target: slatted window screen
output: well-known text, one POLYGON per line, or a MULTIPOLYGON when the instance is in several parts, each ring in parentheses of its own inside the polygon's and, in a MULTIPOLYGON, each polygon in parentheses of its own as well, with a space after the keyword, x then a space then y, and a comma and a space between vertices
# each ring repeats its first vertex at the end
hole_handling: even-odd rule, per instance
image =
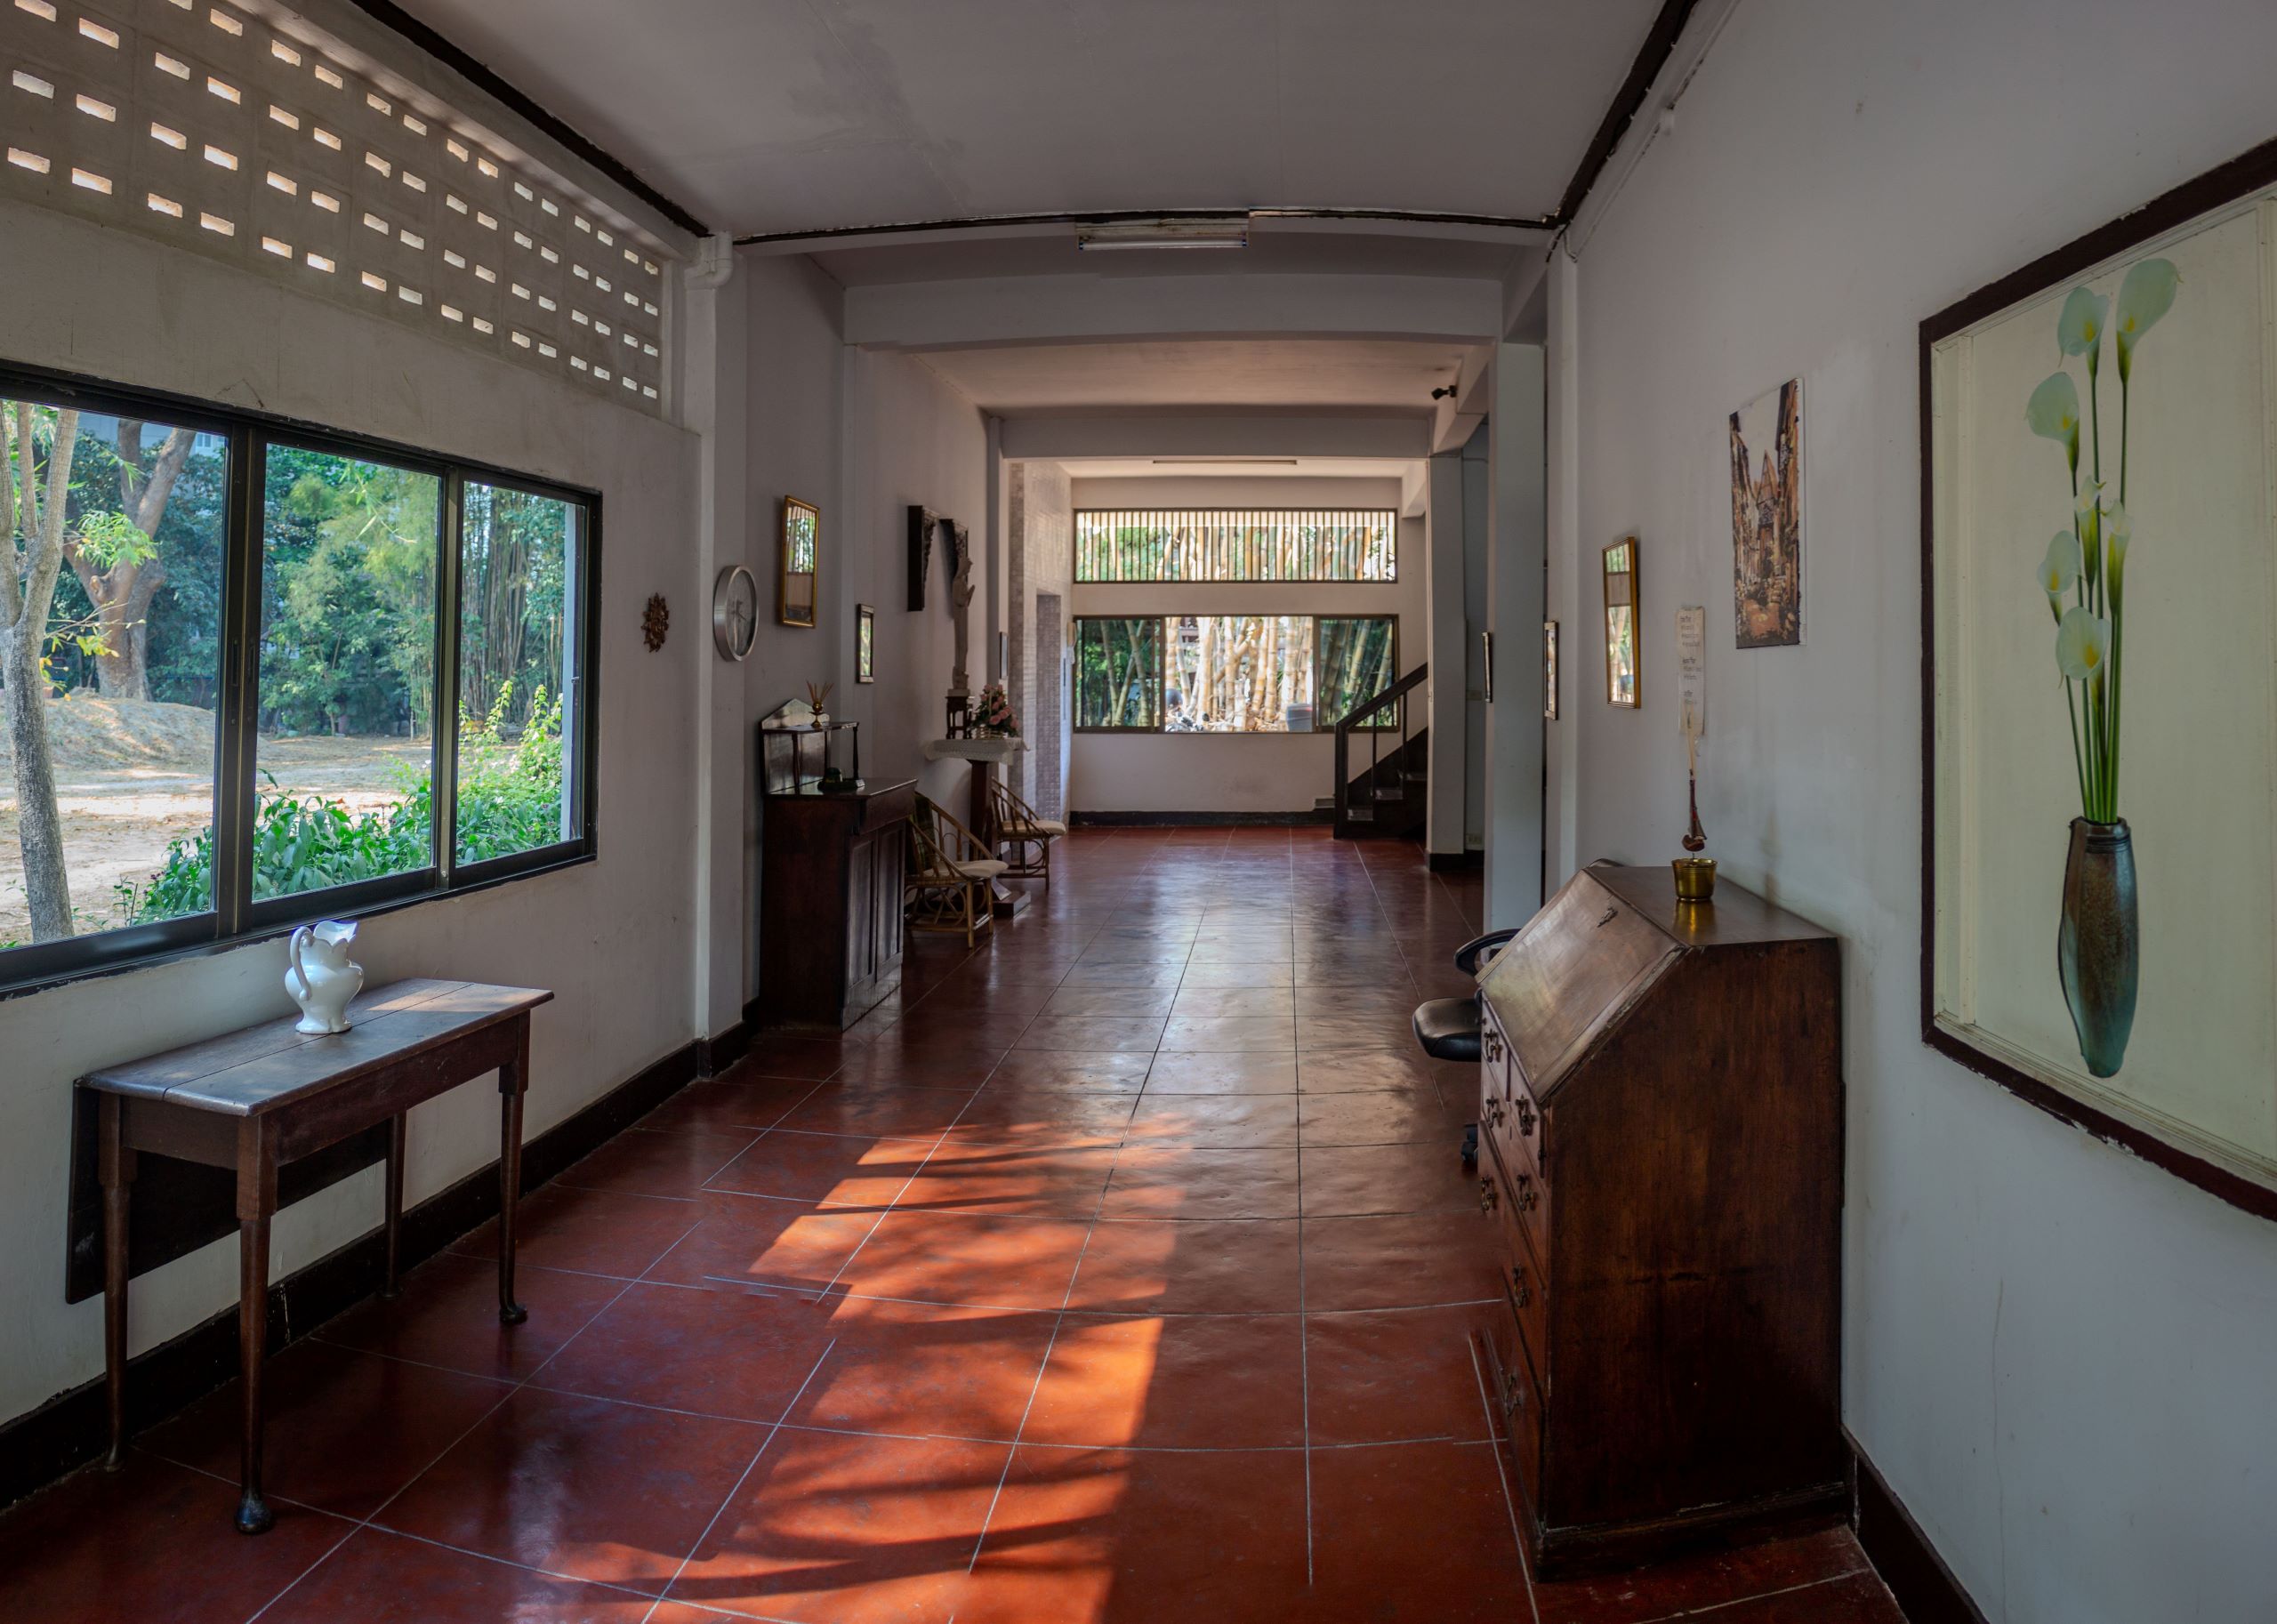
POLYGON ((501 144, 425 92, 379 82, 344 65, 350 52, 284 8, 187 0, 126 0, 104 10, 60 0, 0 0, 0 193, 184 247, 548 374, 641 410, 662 414, 668 254, 659 245, 534 169, 501 155, 501 144))
POLYGON ((1396 514, 1391 510, 1297 509, 1148 509, 1077 510, 1074 516, 1075 581, 1083 583, 1392 583, 1397 573, 1396 514))

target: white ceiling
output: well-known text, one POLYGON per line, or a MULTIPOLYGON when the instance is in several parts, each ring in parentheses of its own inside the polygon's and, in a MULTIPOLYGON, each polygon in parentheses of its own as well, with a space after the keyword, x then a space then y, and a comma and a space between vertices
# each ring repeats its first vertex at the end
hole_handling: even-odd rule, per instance
POLYGON ((1432 411, 1431 390, 1454 382, 1467 347, 1444 342, 1276 338, 1251 340, 1156 341, 1033 345, 918 352, 921 360, 984 409, 1000 414, 1060 411, 1185 408, 1372 409, 1426 416, 1432 411))
POLYGON ((714 229, 746 234, 998 214, 1226 207, 1372 207, 1532 218, 1551 213, 1645 36, 1659 0, 401 0, 402 5, 697 213, 714 229))

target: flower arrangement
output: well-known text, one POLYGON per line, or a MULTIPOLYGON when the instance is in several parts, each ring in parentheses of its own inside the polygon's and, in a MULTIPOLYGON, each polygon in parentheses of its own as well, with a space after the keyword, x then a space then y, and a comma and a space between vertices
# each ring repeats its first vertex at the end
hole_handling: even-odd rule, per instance
POLYGON ((2136 346, 2172 306, 2180 278, 2171 261, 2154 258, 2137 262, 2125 274, 2113 310, 2111 301, 2082 285, 2072 288, 2059 315, 2057 337, 2064 358, 2083 357, 2088 384, 2089 478, 2081 487, 2080 400, 2069 370, 2057 370, 2033 390, 2025 414, 2032 432, 2064 446, 2073 524, 2052 536, 2040 566, 2040 583, 2057 629, 2056 655, 2067 698, 2083 814, 2091 824, 2118 823, 2125 575, 2132 526, 2127 505, 2129 391, 2136 346), (2099 366, 2106 321, 2114 329, 2120 403, 2116 501, 2107 501, 2100 441, 2099 366))
POLYGON ((971 728, 977 736, 1019 737, 1018 719, 1010 703, 1006 688, 1002 682, 992 682, 984 687, 974 701, 971 714, 971 728))
POLYGON ((2072 820, 2057 938, 2058 978, 2089 1074, 2110 1078, 2123 1065, 2139 993, 2140 944, 2138 890, 2131 831, 2119 811, 2126 570, 2132 530, 2128 498, 2130 385, 2136 346, 2172 306, 2180 280, 2172 262, 2153 257, 2129 268, 2115 303, 2082 285, 2072 288, 2059 314, 2057 337, 2063 356, 2083 358, 2088 384, 2089 478, 2080 481, 2080 403, 2069 370, 2056 371, 2033 390, 2025 412, 2032 432, 2061 444, 2065 453, 2072 527, 2053 535, 2040 562, 2039 582, 2056 627, 2056 656, 2067 702, 2082 816, 2072 820), (2099 370, 2106 322, 2113 330, 2121 397, 2116 501, 2107 501, 2101 454, 2099 370))

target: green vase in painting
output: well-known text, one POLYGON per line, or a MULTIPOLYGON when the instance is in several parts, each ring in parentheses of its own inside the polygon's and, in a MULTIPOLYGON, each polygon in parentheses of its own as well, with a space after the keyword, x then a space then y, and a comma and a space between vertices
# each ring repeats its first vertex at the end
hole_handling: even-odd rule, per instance
POLYGON ((2072 821, 2058 944, 2060 979, 2089 1073, 2102 1079, 2116 1074, 2122 1064, 2136 1011, 2139 974, 2136 874, 2130 830, 2124 819, 2106 824, 2077 817, 2072 821))

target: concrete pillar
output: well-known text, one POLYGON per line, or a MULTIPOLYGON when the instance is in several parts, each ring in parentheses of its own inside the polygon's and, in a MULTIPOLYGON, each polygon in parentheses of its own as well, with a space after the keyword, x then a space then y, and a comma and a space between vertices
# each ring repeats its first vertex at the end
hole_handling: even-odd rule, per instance
POLYGON ((693 1036, 719 1036, 742 1018, 744 924, 755 880, 745 871, 743 848, 744 695, 741 671, 717 655, 710 631, 711 597, 718 574, 737 563, 751 567, 761 583, 762 602, 770 598, 771 579, 752 562, 747 488, 747 287, 734 279, 735 257, 723 243, 690 269, 680 309, 685 350, 686 422, 699 436, 700 519, 696 540, 697 601, 674 613, 675 644, 684 636, 697 663, 695 721, 698 788, 694 920, 696 971, 690 993, 693 1036))
POLYGON ((1547 888, 1553 892, 1584 863, 1578 826, 1580 708, 1598 695, 1594 667, 1575 660, 1575 651, 1593 641, 1593 627, 1584 622, 1600 602, 1596 574, 1582 567, 1585 552, 1579 537, 1579 450, 1578 266, 1561 245, 1551 255, 1547 286, 1546 419, 1549 615, 1561 623, 1559 719, 1546 724, 1547 888))
POLYGON ((1005 498, 1005 464, 1001 452, 1002 419, 985 414, 985 511, 982 524, 974 530, 974 543, 981 551, 979 567, 984 575, 985 612, 976 632, 986 647, 974 648, 971 667, 976 692, 989 681, 1003 681, 1010 687, 1010 673, 999 654, 1012 630, 1015 613, 1010 596, 1008 502, 1005 498))
POLYGON ((1485 731, 1485 923, 1489 929, 1523 924, 1541 907, 1543 858, 1543 677, 1541 650, 1547 538, 1544 350, 1538 345, 1504 343, 1498 347, 1491 434, 1493 526, 1487 572, 1488 629, 1493 639, 1485 731))
POLYGON ((1430 751, 1425 848, 1432 855, 1460 855, 1465 850, 1467 732, 1465 695, 1471 636, 1465 610, 1464 521, 1461 454, 1460 449, 1435 455, 1428 461, 1425 520, 1429 678, 1427 687, 1430 751))

